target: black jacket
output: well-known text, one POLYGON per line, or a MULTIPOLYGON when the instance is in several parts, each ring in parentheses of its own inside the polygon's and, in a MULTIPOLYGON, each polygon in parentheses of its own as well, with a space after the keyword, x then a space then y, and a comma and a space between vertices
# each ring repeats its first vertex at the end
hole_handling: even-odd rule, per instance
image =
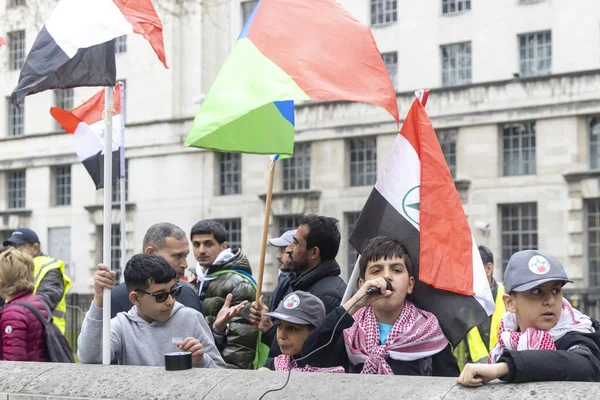
MULTIPOLYGON (((127 312, 134 306, 129 299, 129 293, 124 283, 121 283, 116 285, 111 292, 111 319, 115 317, 118 312, 127 312)), ((202 308, 200 302, 199 297, 191 287, 184 282, 181 282, 182 290, 176 301, 187 307, 193 308, 202 313, 202 308)))
POLYGON ((546 350, 504 351, 498 362, 504 362, 508 364, 509 373, 500 379, 509 382, 556 381, 589 381, 600 382, 600 325, 597 320, 592 322, 596 332, 589 334, 584 334, 576 332, 570 332, 555 342, 556 351, 546 350))
MULTIPOLYGON (((307 355, 329 342, 333 334, 333 339, 330 345, 316 352, 297 364, 303 366, 307 364, 316 367, 327 367, 342 366, 349 373, 361 373, 364 364, 354 365, 350 363, 345 346, 343 331, 354 324, 354 318, 347 314, 343 307, 339 307, 327 315, 322 325, 308 336, 302 348, 302 356, 307 355), (333 331, 337 323, 337 329, 333 331)), ((452 353, 450 344, 444 350, 430 357, 413 361, 403 361, 387 358, 386 361, 396 375, 440 376, 451 377, 457 377, 460 373, 456 359, 452 353)))
MULTIPOLYGON (((334 260, 328 260, 298 276, 298 277, 284 283, 278 293, 278 298, 273 298, 272 304, 278 305, 286 295, 294 291, 304 291, 314 295, 323 301, 327 314, 340 305, 342 299, 346 288, 346 284, 340 276, 341 269, 338 263, 334 260)), ((270 346, 269 357, 275 357, 281 354, 276 338, 276 327, 274 326, 262 336, 262 341, 265 345, 270 346)))

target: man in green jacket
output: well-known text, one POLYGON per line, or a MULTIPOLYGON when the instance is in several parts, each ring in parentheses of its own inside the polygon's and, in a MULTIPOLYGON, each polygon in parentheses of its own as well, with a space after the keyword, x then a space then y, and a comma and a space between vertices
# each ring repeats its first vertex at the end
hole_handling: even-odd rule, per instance
POLYGON ((256 284, 252 276, 252 271, 247 258, 240 249, 230 249, 226 237, 227 233, 224 226, 219 222, 212 220, 202 220, 194 225, 190 234, 195 258, 197 262, 196 267, 191 269, 194 279, 190 282, 199 294, 205 318, 208 324, 216 335, 222 335, 226 337, 226 346, 222 349, 221 354, 228 368, 253 369, 258 336, 258 332, 243 313, 233 318, 224 326, 217 326, 215 322, 217 315, 225 303, 229 295, 232 307, 242 303, 252 302, 256 295, 256 284))

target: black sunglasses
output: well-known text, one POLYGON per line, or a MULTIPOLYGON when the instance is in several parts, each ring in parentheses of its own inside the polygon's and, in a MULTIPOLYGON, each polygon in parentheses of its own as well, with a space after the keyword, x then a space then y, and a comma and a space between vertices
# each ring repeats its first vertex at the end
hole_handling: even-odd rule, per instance
POLYGON ((136 292, 147 294, 154 297, 157 303, 163 303, 167 300, 169 295, 170 295, 175 299, 180 295, 182 288, 182 286, 178 283, 177 282, 169 292, 162 292, 164 291, 151 293, 142 290, 140 289, 135 289, 136 292))

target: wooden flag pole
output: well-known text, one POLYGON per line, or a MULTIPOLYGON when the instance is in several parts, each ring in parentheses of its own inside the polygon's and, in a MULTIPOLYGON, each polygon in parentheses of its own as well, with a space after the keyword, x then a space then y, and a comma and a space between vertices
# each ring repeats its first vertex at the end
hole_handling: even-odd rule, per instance
MULTIPOLYGON (((113 87, 105 87, 105 101, 104 120, 105 124, 104 141, 104 172, 103 179, 104 183, 103 226, 103 263, 111 270, 111 254, 112 200, 112 121, 114 109, 113 96, 113 87)), ((111 332, 110 328, 111 316, 111 291, 108 289, 103 289, 103 310, 102 363, 108 366, 111 362, 111 353, 110 342, 111 332)))
POLYGON ((274 158, 271 162, 265 205, 265 212, 263 226, 260 260, 258 274, 258 282, 256 296, 256 300, 257 304, 262 293, 262 289, 266 251, 268 232, 273 186, 275 171, 276 160, 274 158))

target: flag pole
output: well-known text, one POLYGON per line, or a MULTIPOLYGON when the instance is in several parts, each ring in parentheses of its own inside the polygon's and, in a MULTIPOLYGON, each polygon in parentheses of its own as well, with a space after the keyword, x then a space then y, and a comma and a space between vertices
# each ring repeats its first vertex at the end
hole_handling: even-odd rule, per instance
MULTIPOLYGON (((113 97, 113 87, 105 87, 105 101, 104 120, 105 124, 104 141, 104 193, 103 216, 103 263, 111 270, 111 234, 112 220, 111 216, 112 212, 112 120, 114 108, 113 97)), ((110 336, 111 298, 111 291, 108 289, 103 289, 103 317, 102 354, 102 361, 104 365, 109 365, 111 361, 110 336)))
POLYGON ((262 288, 266 250, 270 214, 272 197, 273 186, 275 171, 276 159, 272 159, 270 166, 270 170, 265 205, 265 212, 263 226, 260 260, 258 274, 258 284, 256 294, 256 301, 257 304, 262 293, 262 288))
POLYGON ((347 287, 342 299, 341 304, 342 306, 346 302, 357 292, 358 288, 358 283, 360 268, 359 269, 360 254, 356 261, 354 268, 350 277, 347 283, 347 287))
POLYGON ((125 90, 123 82, 119 82, 120 94, 120 144, 120 177, 119 181, 120 187, 120 246, 121 250, 120 265, 121 273, 120 277, 121 282, 124 282, 124 270, 126 263, 126 244, 127 240, 126 233, 126 177, 125 154, 125 90))

